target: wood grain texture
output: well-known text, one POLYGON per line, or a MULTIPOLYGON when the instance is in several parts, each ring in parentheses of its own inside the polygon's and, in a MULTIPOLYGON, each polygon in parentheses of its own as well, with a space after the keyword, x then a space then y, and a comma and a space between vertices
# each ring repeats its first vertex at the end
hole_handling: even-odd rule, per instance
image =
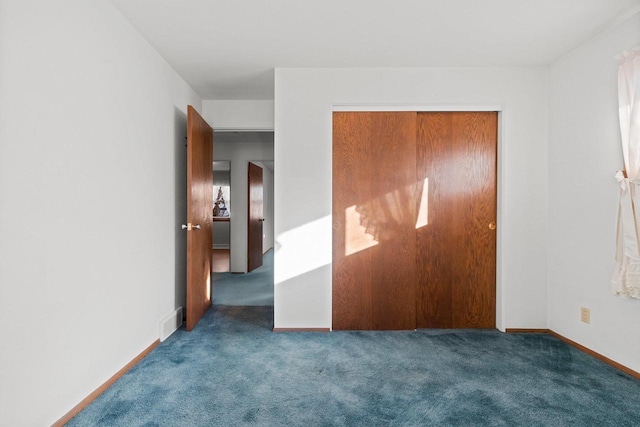
POLYGON ((497 167, 497 112, 461 112, 451 113, 456 144, 456 152, 460 170, 466 171, 464 174, 455 174, 456 190, 456 200, 453 235, 458 243, 452 269, 453 277, 453 300, 456 304, 453 320, 453 328, 495 328, 496 251, 496 231, 489 228, 490 223, 496 221, 497 167))
POLYGON ((263 234, 263 172, 262 168, 249 161, 248 168, 248 230, 247 271, 250 272, 261 266, 263 254, 262 250, 263 234))
POLYGON ((416 113, 360 112, 334 112, 333 187, 333 211, 334 225, 333 242, 333 329, 384 330, 415 329, 415 241, 413 237, 415 221, 415 133, 416 113))
POLYGON ((333 118, 333 329, 491 328, 495 327, 495 304, 496 232, 488 227, 496 218, 497 113, 335 112, 333 118))
POLYGON ((488 227, 496 217, 497 112, 448 112, 443 113, 418 113, 417 164, 418 180, 429 178, 429 224, 417 232, 418 258, 424 260, 424 266, 419 275, 417 295, 417 328, 495 328, 496 232, 488 227))
POLYGON ((186 327, 188 331, 192 330, 201 318, 211 306, 213 288, 211 278, 212 232, 213 184, 213 172, 212 168, 213 154, 213 130, 192 106, 188 106, 187 117, 187 221, 193 225, 199 225, 200 229, 187 230, 187 278, 186 301, 186 327))
POLYGON ((372 293, 371 256, 370 251, 366 249, 347 254, 347 211, 353 212, 357 204, 371 200, 371 183, 373 179, 371 164, 369 141, 371 137, 372 118, 368 115, 340 112, 334 112, 333 117, 333 202, 332 210, 333 218, 333 247, 332 324, 334 330, 365 330, 371 328, 371 305, 372 293))
POLYGON ((451 146, 452 132, 451 116, 445 113, 417 114, 416 180, 422 184, 419 188, 420 198, 428 197, 428 224, 416 230, 416 262, 418 267, 416 290, 416 327, 421 328, 452 328, 453 309, 451 288, 452 274, 452 249, 456 243, 450 231, 452 225, 453 207, 450 202, 451 186, 449 159, 448 152, 451 146))
POLYGON ((363 202, 363 211, 374 218, 365 218, 365 222, 377 238, 378 245, 371 248, 371 285, 372 289, 371 312, 371 330, 400 330, 415 329, 416 241, 415 237, 416 211, 415 194, 416 112, 373 112, 368 114, 372 116, 372 134, 368 141, 369 145, 371 176, 371 200, 363 202))
POLYGON ((54 427, 62 427, 85 408, 105 391, 134 366, 138 363, 160 344, 160 340, 156 340, 148 347, 99 387, 75 406, 61 418, 51 425, 54 427))

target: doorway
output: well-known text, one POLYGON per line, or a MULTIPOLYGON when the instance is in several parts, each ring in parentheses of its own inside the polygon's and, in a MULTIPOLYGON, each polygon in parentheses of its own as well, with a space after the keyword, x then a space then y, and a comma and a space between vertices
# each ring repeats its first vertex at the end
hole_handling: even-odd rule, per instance
POLYGON ((213 191, 214 199, 212 232, 213 249, 212 256, 212 273, 218 273, 230 272, 230 232, 231 210, 231 162, 227 161, 213 160, 213 191))
MULTIPOLYGON (((214 273, 215 291, 213 304, 252 306, 250 305, 273 305, 273 249, 274 244, 273 189, 274 164, 273 159, 273 132, 253 131, 215 131, 216 143, 213 156, 215 170, 217 162, 224 162, 224 168, 228 170, 228 181, 220 181, 229 183, 229 194, 225 198, 229 215, 226 221, 228 228, 228 248, 221 246, 214 249, 214 256, 222 257, 226 255, 229 259, 228 270, 214 273), (249 234, 250 196, 248 176, 250 165, 260 168, 263 176, 263 214, 257 219, 262 219, 258 255, 263 266, 251 269, 248 260, 249 248, 249 234), (229 252, 223 253, 224 248, 229 252)), ((222 238, 214 233, 214 242, 221 242, 222 238)), ((213 221, 216 227, 225 220, 213 221)), ((214 193, 215 200, 218 189, 214 193)))

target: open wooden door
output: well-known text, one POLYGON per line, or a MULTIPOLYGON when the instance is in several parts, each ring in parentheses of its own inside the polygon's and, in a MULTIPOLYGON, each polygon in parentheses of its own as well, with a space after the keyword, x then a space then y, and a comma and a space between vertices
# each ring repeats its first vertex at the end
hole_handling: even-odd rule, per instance
POLYGON ((192 106, 188 106, 187 123, 187 224, 183 226, 187 233, 187 278, 186 301, 186 327, 188 331, 192 330, 212 304, 211 260, 212 250, 213 162, 213 130, 192 106))
POLYGON ((248 246, 247 250, 248 256, 247 271, 249 272, 261 266, 263 254, 262 250, 263 234, 263 171, 261 167, 249 162, 248 167, 248 246))

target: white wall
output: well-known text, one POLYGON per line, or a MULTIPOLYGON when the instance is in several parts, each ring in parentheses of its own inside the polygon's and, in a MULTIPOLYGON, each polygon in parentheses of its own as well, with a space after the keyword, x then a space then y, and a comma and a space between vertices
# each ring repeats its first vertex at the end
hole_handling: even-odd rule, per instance
MULTIPOLYGON (((231 186, 230 207, 231 213, 230 226, 230 272, 247 272, 247 231, 248 166, 248 162, 273 161, 274 149, 272 143, 241 142, 237 143, 214 142, 214 157, 215 161, 231 161, 231 186)), ((264 227, 273 227, 273 222, 265 217, 264 227)))
POLYGON ((202 105, 203 107, 203 117, 216 131, 223 130, 259 130, 272 131, 274 128, 274 102, 271 100, 204 100, 202 105))
MULTIPOLYGON (((218 249, 229 249, 230 245, 230 222, 226 221, 214 221, 212 224, 213 244, 213 248, 218 249)), ((214 203, 217 196, 218 186, 230 186, 230 171, 228 170, 218 171, 214 170, 213 175, 213 179, 214 203)), ((229 197, 225 196, 226 207, 229 208, 229 197)))
POLYGON ((326 328, 331 326, 331 205, 332 107, 347 104, 430 106, 437 110, 462 106, 472 110, 478 106, 499 105, 502 109, 500 146, 498 256, 498 294, 497 323, 499 328, 547 328, 546 252, 547 236, 547 72, 546 68, 427 68, 423 69, 277 69, 275 80, 275 160, 277 167, 275 178, 275 327, 326 328))
POLYGON ((263 196, 264 202, 263 210, 264 214, 263 233, 263 252, 266 252, 274 247, 274 188, 274 172, 265 166, 263 164, 263 186, 264 192, 263 196))
POLYGON ((214 221, 212 225, 213 243, 213 249, 230 249, 230 221, 214 221))
POLYGON ((15 426, 51 425, 159 337, 159 320, 184 303, 184 233, 178 229, 185 216, 185 165, 186 104, 201 108, 201 100, 106 0, 84 1, 6 0, 0 4, 0 237, 0 425, 15 426))
POLYGON ((601 35, 550 66, 549 101, 550 116, 549 127, 549 265, 548 273, 549 295, 549 325, 551 329, 587 347, 640 372, 640 336, 636 330, 640 321, 640 301, 622 299, 612 295, 610 282, 614 271, 615 239, 615 228, 619 187, 614 177, 615 172, 623 168, 618 115, 617 90, 617 64, 613 56, 640 43, 640 12, 601 35), (580 322, 580 306, 591 308, 591 325, 580 322))

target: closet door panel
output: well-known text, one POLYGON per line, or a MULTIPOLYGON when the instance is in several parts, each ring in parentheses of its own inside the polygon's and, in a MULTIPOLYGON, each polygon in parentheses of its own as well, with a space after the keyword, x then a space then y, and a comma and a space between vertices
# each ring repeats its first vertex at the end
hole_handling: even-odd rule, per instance
POLYGON ((373 217, 365 222, 374 233, 377 244, 372 250, 372 330, 400 330, 415 329, 415 273, 416 269, 415 256, 415 226, 416 222, 415 189, 415 160, 416 112, 377 112, 372 114, 372 129, 374 138, 370 141, 372 176, 372 198, 364 207, 373 217))
POLYGON ((496 250, 495 230, 490 228, 490 224, 496 220, 496 163, 497 141, 497 112, 449 112, 444 113, 420 113, 418 117, 417 164, 418 178, 429 179, 429 224, 418 231, 416 238, 418 247, 418 263, 422 262, 417 287, 417 328, 495 328, 495 284, 496 250))
POLYGON ((455 213, 455 198, 451 178, 457 173, 454 159, 449 157, 448 151, 452 145, 452 129, 451 116, 446 113, 417 114, 417 165, 416 170, 418 182, 422 183, 419 197, 417 201, 424 208, 422 201, 426 199, 426 206, 428 214, 421 227, 416 229, 416 263, 419 267, 416 286, 417 328, 451 328, 453 319, 452 290, 452 250, 456 243, 451 231, 452 219, 455 213))
POLYGON ((372 272, 371 267, 371 252, 366 249, 373 243, 360 226, 359 215, 355 208, 360 204, 371 199, 371 190, 372 172, 370 154, 371 126, 371 117, 366 114, 336 112, 333 116, 333 233, 332 328, 338 330, 364 330, 371 329, 372 272))
POLYGON ((452 258, 453 284, 452 288, 455 304, 453 328, 495 328, 496 242, 496 231, 489 226, 496 221, 497 121, 497 112, 462 112, 452 114, 455 146, 454 150, 458 163, 465 174, 456 175, 454 182, 458 205, 452 233, 457 241, 456 256, 452 258))

